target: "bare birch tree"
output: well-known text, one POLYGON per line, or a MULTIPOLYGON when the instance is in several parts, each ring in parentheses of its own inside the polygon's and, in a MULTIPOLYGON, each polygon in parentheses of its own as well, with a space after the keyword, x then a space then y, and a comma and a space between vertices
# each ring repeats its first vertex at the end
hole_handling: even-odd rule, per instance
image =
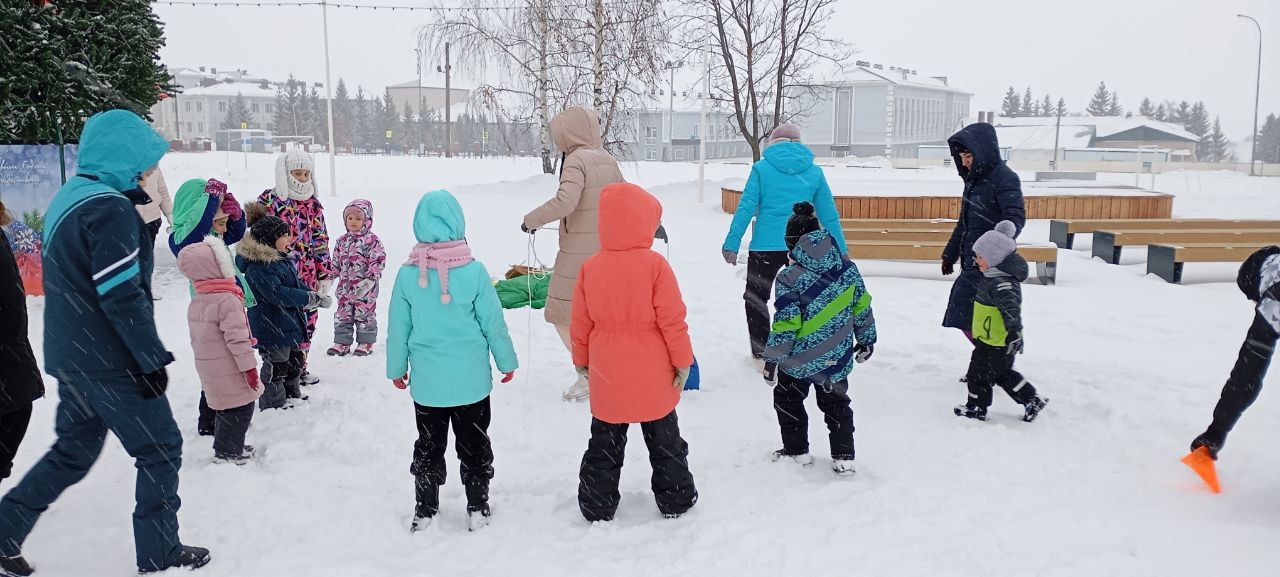
POLYGON ((760 158, 761 142, 773 127, 795 117, 799 111, 788 109, 789 105, 799 92, 812 84, 814 71, 821 65, 829 64, 837 69, 852 52, 847 43, 828 35, 825 24, 833 10, 836 0, 679 0, 682 9, 678 21, 678 45, 688 53, 701 53, 711 59, 712 92, 718 99, 732 104, 737 129, 750 147, 755 161, 760 158))
POLYGON ((501 81, 482 82, 477 90, 478 104, 509 123, 531 123, 539 127, 543 170, 551 174, 555 169, 549 126, 552 115, 572 105, 591 107, 600 115, 605 141, 612 148, 620 147, 631 124, 623 121, 657 79, 668 38, 668 29, 659 0, 592 0, 571 4, 541 0, 464 0, 464 9, 439 8, 437 21, 422 28, 419 39, 424 51, 440 52, 447 41, 458 56, 455 69, 465 69, 478 78, 498 77, 501 81))

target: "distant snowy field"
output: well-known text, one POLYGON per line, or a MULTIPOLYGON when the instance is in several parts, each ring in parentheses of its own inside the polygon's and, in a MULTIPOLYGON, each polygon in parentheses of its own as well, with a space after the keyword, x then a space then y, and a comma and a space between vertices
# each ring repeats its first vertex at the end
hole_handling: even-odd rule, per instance
MULTIPOLYGON (((1061 258, 1058 285, 1025 287, 1026 352, 1018 366, 1052 401, 1039 422, 1022 424, 1018 406, 998 392, 989 424, 957 419, 950 410, 966 396, 960 383, 970 348, 959 334, 939 326, 950 286, 932 263, 860 262, 873 296, 880 337, 875 357, 851 376, 859 473, 839 480, 828 470, 826 429, 812 400, 808 403, 814 468, 769 462, 768 453, 780 445, 770 390, 749 367, 741 298, 745 269, 723 264, 718 251, 731 217, 719 211, 719 186, 742 184, 747 166, 711 164, 705 202, 698 204, 694 164, 627 164, 626 175, 660 197, 703 378, 703 391, 687 394, 678 408, 701 501, 679 520, 662 520, 648 492, 648 458, 638 432, 631 436, 617 520, 597 527, 584 523, 576 507, 577 469, 588 439, 589 407, 559 400, 574 376, 566 351, 539 312, 508 311, 506 317, 523 365, 516 380, 494 390, 492 527, 467 533, 464 498, 451 452, 439 521, 420 535, 407 532, 414 497, 408 467, 415 431, 410 397, 383 378, 382 342, 371 359, 323 357, 332 337, 332 316, 322 313, 312 368, 322 380, 303 409, 257 414, 249 436, 262 458, 242 468, 211 463, 210 439, 195 435, 197 391, 185 320, 187 289, 165 248, 157 250, 157 316, 162 337, 180 360, 170 367, 170 398, 186 441, 180 518, 183 542, 212 548, 215 562, 197 574, 207 576, 650 576, 935 575, 1138 576, 1275 575, 1280 559, 1280 387, 1273 382, 1235 430, 1219 464, 1225 492, 1212 495, 1177 460, 1207 423, 1253 312, 1234 286, 1232 265, 1188 265, 1185 287, 1144 276, 1143 250, 1128 250, 1120 267, 1089 260, 1087 236, 1061 258)), ((535 159, 338 158, 340 196, 328 197, 328 159, 321 156, 317 170, 334 239, 341 233, 341 209, 351 198, 371 199, 392 274, 414 242, 409 224, 420 194, 441 187, 456 193, 466 211, 472 248, 494 276, 527 259, 527 238, 518 228, 523 214, 555 193, 556 178, 539 174, 535 159)), ((46 513, 24 549, 42 577, 132 575, 134 562, 130 521, 135 470, 114 439, 93 472, 46 513)), ((1157 176, 1156 189, 1175 194, 1175 216, 1280 218, 1280 179, 1253 179, 1234 173, 1177 173, 1157 176)), ((223 179, 242 201, 273 185, 273 157, 232 153, 170 154, 162 163, 171 190, 192 177, 223 179)), ((876 181, 925 180, 956 195, 962 186, 953 171, 832 168, 832 181, 873 190, 876 181)), ((40 401, 9 487, 51 443, 55 397, 40 401)), ((43 300, 30 298, 33 344, 41 350, 43 300)), ((556 251, 555 232, 537 234, 537 255, 549 265, 556 251)), ((1032 222, 1024 240, 1047 242, 1048 225, 1032 222)), ((1133 175, 1102 175, 1121 184, 1132 184, 1133 175)))

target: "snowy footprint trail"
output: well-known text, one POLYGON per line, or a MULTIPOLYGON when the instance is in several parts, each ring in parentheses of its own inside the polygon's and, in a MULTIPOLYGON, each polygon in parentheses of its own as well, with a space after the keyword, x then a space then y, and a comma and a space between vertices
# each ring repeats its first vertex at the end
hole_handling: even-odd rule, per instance
MULTIPOLYGON (((970 348, 960 335, 937 326, 950 286, 927 264, 862 262, 880 331, 875 357, 851 375, 858 472, 842 479, 830 471, 825 427, 813 401, 808 401, 813 467, 771 462, 769 453, 780 446, 770 390, 746 361, 742 268, 724 265, 718 251, 729 219, 712 200, 721 180, 708 184, 708 202, 696 203, 695 165, 629 165, 628 177, 652 190, 664 202, 671 258, 685 297, 704 390, 686 394, 678 410, 701 500, 689 515, 663 520, 650 494, 647 454, 638 431, 630 436, 617 520, 596 526, 583 521, 576 504, 578 464, 588 439, 589 406, 559 400, 574 375, 559 339, 537 312, 507 311, 506 319, 523 365, 515 382, 495 386, 491 431, 495 454, 491 527, 468 533, 463 494, 452 449, 438 519, 424 532, 409 534, 414 492, 408 469, 415 433, 411 398, 385 380, 382 342, 368 358, 323 356, 332 336, 332 314, 321 313, 312 365, 322 382, 305 390, 312 400, 294 410, 257 413, 248 438, 263 455, 244 467, 213 464, 209 439, 194 432, 198 391, 185 322, 187 290, 165 249, 157 251, 157 317, 162 338, 180 360, 171 367, 170 398, 185 440, 179 521, 184 542, 211 548, 215 559, 200 576, 597 575, 611 576, 944 575, 1271 575, 1280 559, 1280 456, 1280 391, 1266 390, 1235 430, 1219 464, 1225 493, 1212 496, 1177 460, 1208 420, 1252 313, 1227 276, 1214 283, 1171 286, 1124 268, 1087 260, 1086 246, 1062 255, 1058 287, 1025 286, 1027 349, 1018 366, 1053 402, 1037 422, 1022 424, 1020 408, 997 391, 991 423, 975 423, 950 414, 965 393, 959 382, 970 348)), ((527 258, 519 217, 554 193, 554 178, 537 176, 534 161, 339 158, 343 196, 323 198, 332 224, 352 197, 373 200, 378 233, 387 246, 389 271, 402 262, 413 242, 408 222, 421 192, 449 187, 464 205, 475 255, 496 275, 527 258)), ((134 468, 113 439, 93 472, 44 515, 23 551, 42 577, 134 575, 131 524, 134 468)), ((172 155, 163 162, 171 183, 195 176, 226 178, 239 198, 253 198, 261 184, 219 154, 172 155)), ((40 401, 14 471, 22 475, 52 442, 53 397, 40 401)), ((1190 208, 1236 194, 1262 196, 1234 176, 1206 174, 1204 197, 1178 198, 1190 208)), ((41 354, 42 300, 30 298, 33 343, 41 354)), ((723 180, 744 176, 744 166, 712 165, 708 175, 723 180)), ((554 258, 554 234, 535 239, 542 261, 554 258)), ((1252 201, 1259 215, 1280 216, 1280 200, 1252 201)), ((266 176, 269 157, 252 155, 253 169, 266 176)))

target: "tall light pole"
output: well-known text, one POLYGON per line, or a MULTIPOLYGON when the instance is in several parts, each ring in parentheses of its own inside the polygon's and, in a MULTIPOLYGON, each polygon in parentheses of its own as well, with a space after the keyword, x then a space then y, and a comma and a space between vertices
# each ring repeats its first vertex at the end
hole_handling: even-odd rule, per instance
POLYGON ((330 70, 329 39, 327 21, 327 1, 322 0, 321 4, 322 8, 324 49, 325 59, 325 83, 327 98, 327 110, 329 151, 331 196, 337 196, 336 173, 336 148, 334 138, 334 125, 332 85, 330 70))
POLYGON ((670 71, 670 81, 669 88, 670 92, 669 99, 669 106, 667 128, 668 149, 672 155, 672 159, 674 159, 674 98, 675 94, 674 85, 674 74, 676 69, 683 67, 683 61, 673 62, 669 61, 664 64, 663 69, 670 71))
POLYGON ((1262 56, 1262 33, 1260 25, 1257 20, 1250 16, 1238 13, 1237 17, 1248 19, 1254 23, 1258 32, 1258 48, 1257 71, 1255 90, 1255 106, 1253 118, 1252 149, 1251 153, 1250 174, 1251 176, 1255 175, 1258 146, 1258 123, 1260 88, 1261 62, 1262 56))
POLYGON ((450 51, 450 43, 446 42, 444 46, 445 52, 444 66, 437 66, 437 71, 445 74, 445 124, 446 132, 445 155, 446 159, 452 157, 452 130, 451 107, 451 74, 450 51))
POLYGON ((425 141, 423 116, 422 79, 422 61, 421 48, 415 48, 414 51, 416 56, 418 81, 417 91, 418 101, 413 108, 417 111, 417 117, 419 132, 420 148, 420 155, 425 157, 425 141))

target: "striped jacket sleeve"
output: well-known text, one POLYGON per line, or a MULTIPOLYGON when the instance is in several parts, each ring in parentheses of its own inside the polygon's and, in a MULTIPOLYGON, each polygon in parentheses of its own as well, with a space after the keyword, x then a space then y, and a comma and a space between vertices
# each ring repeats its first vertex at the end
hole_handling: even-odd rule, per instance
POLYGON ((799 292, 780 275, 776 283, 775 306, 776 310, 774 320, 764 353, 765 361, 772 364, 782 365, 791 353, 798 335, 803 323, 803 312, 800 306, 799 292))
POLYGON ((123 342, 128 344, 130 352, 144 374, 153 372, 172 362, 173 358, 159 338, 155 323, 152 300, 143 283, 140 255, 141 251, 141 232, 133 206, 124 197, 113 197, 102 202, 115 203, 110 208, 89 212, 86 225, 92 283, 101 309, 123 342))
POLYGON ((854 289, 855 293, 852 308, 853 321, 855 325, 855 337, 858 343, 865 345, 871 345, 877 343, 877 333, 874 315, 871 305, 872 298, 866 287, 862 276, 855 265, 851 265, 854 271, 854 289))

